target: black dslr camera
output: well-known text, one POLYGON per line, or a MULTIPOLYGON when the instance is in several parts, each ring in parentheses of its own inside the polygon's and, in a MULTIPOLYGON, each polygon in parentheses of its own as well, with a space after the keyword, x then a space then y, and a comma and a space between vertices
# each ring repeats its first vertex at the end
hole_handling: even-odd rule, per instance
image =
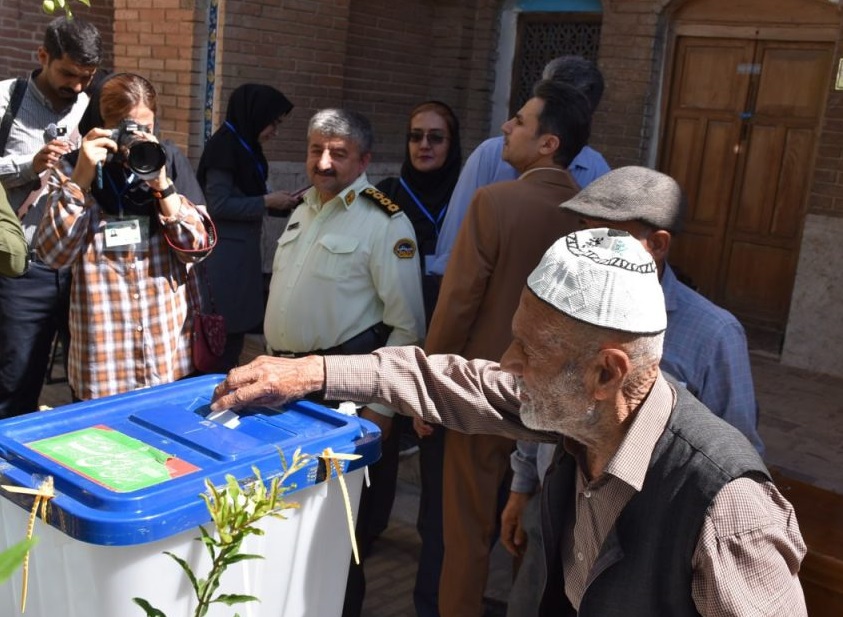
POLYGON ((150 127, 138 123, 130 119, 124 119, 117 128, 113 129, 110 138, 118 144, 118 151, 107 158, 117 163, 125 163, 132 172, 141 179, 148 180, 157 177, 160 170, 166 163, 166 155, 162 146, 154 142, 145 140, 134 132, 150 133, 150 127))

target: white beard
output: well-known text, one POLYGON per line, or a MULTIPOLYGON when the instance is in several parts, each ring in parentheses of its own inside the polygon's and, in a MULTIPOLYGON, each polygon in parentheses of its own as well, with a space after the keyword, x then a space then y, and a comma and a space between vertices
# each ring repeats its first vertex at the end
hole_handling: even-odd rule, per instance
POLYGON ((524 387, 523 380, 518 379, 518 384, 521 390, 528 394, 529 400, 521 404, 520 414, 522 421, 527 428, 552 432, 575 438, 590 426, 595 425, 597 418, 596 401, 588 399, 576 367, 569 366, 548 384, 531 393, 524 387))

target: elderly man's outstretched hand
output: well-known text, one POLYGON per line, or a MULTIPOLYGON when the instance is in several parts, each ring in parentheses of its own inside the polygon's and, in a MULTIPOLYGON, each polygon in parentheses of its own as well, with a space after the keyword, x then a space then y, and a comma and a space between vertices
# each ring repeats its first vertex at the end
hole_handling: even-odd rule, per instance
POLYGON ((325 373, 323 357, 317 356, 308 356, 300 359, 280 358, 268 356, 260 356, 247 365, 233 369, 215 389, 211 409, 215 411, 240 408, 246 406, 277 406, 289 401, 299 399, 312 392, 319 391, 324 387, 325 373))

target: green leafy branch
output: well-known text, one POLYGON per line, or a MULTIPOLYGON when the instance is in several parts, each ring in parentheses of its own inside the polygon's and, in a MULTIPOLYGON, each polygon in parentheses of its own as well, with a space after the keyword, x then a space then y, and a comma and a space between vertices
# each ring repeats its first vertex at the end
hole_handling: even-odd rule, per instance
POLYGON ((0 583, 4 581, 11 576, 14 572, 23 562, 29 550, 37 544, 38 538, 32 538, 26 539, 8 548, 0 553, 0 583))
MULTIPOLYGON (((51 15, 54 14, 57 9, 63 9, 68 19, 72 19, 73 15, 72 11, 70 7, 71 0, 43 0, 42 5, 42 10, 46 13, 51 15)), ((90 8, 90 0, 74 0, 90 8)))
MULTIPOLYGON (((205 617, 212 603, 221 603, 230 606, 260 600, 251 595, 218 593, 222 575, 230 565, 246 560, 263 559, 263 556, 240 552, 242 544, 248 535, 264 535, 264 531, 256 525, 264 517, 284 519, 283 510, 298 507, 298 503, 284 502, 282 495, 296 486, 285 484, 289 477, 304 467, 314 457, 303 454, 298 449, 294 452, 292 464, 288 466, 282 454, 283 474, 272 478, 267 486, 257 468, 253 467, 254 479, 241 484, 231 475, 226 475, 226 484, 218 489, 209 480, 205 481, 207 492, 202 495, 216 529, 216 535, 209 533, 203 526, 199 528, 201 536, 195 540, 202 542, 211 559, 211 566, 206 579, 196 575, 186 560, 170 552, 164 552, 179 564, 189 580, 197 600, 194 617, 205 617)), ((132 598, 146 613, 147 617, 167 617, 165 613, 154 607, 144 598, 132 598)))

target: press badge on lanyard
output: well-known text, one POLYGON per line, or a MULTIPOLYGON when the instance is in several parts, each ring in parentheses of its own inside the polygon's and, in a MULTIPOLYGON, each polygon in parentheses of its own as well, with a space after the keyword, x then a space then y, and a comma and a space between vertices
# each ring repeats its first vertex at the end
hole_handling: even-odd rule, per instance
POLYGON ((107 216, 104 231, 104 249, 112 251, 124 251, 131 248, 137 251, 144 251, 148 248, 149 238, 149 217, 141 216, 135 216, 127 218, 122 218, 107 216))
POLYGON ((149 228, 150 220, 148 216, 139 215, 123 216, 123 197, 134 179, 133 172, 126 180, 126 184, 122 191, 118 191, 111 177, 107 176, 110 187, 116 197, 119 208, 119 216, 104 214, 105 225, 104 232, 104 251, 125 251, 131 249, 142 252, 148 250, 149 242, 149 228))

